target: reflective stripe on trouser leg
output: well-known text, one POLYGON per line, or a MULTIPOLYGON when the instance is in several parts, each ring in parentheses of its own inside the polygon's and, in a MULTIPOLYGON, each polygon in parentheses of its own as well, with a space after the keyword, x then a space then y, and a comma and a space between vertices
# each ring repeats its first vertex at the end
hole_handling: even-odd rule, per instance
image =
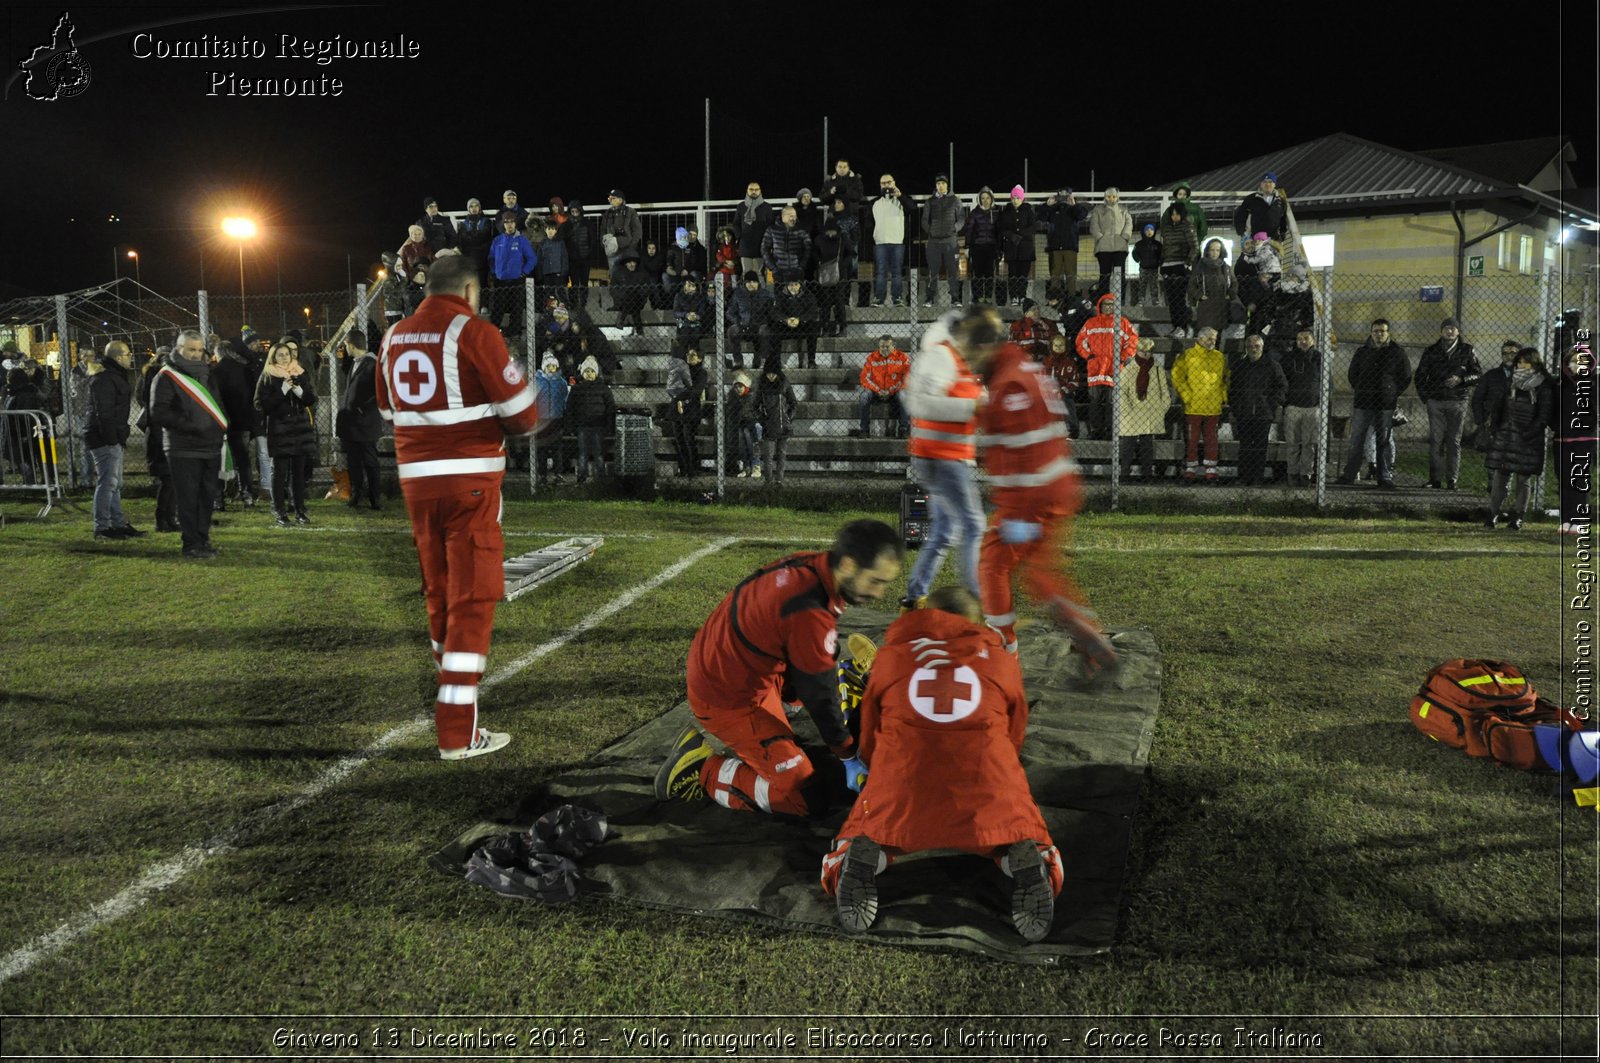
POLYGON ((979 578, 982 607, 986 622, 997 629, 1008 644, 1016 641, 1014 625, 1016 620, 1012 579, 1015 568, 1022 555, 1019 544, 1007 544, 1001 541, 997 529, 1000 517, 996 514, 994 524, 984 535, 979 555, 979 578))
POLYGON ((439 749, 458 749, 470 744, 477 732, 478 720, 476 690, 487 664, 486 653, 492 629, 495 602, 460 602, 452 608, 438 675, 440 693, 435 710, 439 749), (457 692, 468 688, 475 694, 469 703, 458 695, 446 698, 446 691, 457 692))
POLYGON ((733 756, 711 755, 701 768, 701 782, 708 795, 719 804, 731 810, 787 814, 801 816, 806 815, 809 809, 801 788, 811 773, 798 771, 798 764, 770 779, 757 772, 754 768, 733 756))
POLYGON ((735 810, 771 812, 770 797, 770 785, 750 767, 736 758, 713 755, 708 758, 701 771, 702 784, 711 798, 724 807, 735 810))

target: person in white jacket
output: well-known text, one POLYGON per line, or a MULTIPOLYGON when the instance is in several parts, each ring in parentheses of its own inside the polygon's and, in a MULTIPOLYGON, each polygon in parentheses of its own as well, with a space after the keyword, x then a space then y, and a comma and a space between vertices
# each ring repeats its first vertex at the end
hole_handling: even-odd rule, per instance
POLYGON ((926 596, 950 547, 962 547, 961 579, 964 586, 978 594, 978 554, 986 520, 975 478, 977 414, 985 395, 978 371, 1005 336, 997 311, 985 304, 948 312, 926 334, 908 375, 903 398, 911 423, 909 449, 913 474, 928 495, 928 526, 923 544, 909 578, 902 608, 914 608, 926 596))

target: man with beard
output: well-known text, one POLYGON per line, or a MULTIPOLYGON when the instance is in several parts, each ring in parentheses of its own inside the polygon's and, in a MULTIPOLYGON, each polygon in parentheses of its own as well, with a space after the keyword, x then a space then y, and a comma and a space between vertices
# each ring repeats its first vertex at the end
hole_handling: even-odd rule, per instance
POLYGON ((824 777, 794 733, 783 707, 789 696, 802 702, 831 753, 845 763, 846 779, 862 770, 840 709, 836 667, 837 619, 847 606, 878 601, 901 573, 903 545, 896 531, 878 520, 856 520, 842 527, 829 551, 793 554, 761 568, 741 582, 713 612, 690 645, 687 674, 688 701, 697 726, 686 731, 673 746, 655 779, 658 800, 711 798, 728 809, 801 817, 822 814, 826 803, 824 777), (717 740, 722 751, 715 752, 706 735, 717 740))

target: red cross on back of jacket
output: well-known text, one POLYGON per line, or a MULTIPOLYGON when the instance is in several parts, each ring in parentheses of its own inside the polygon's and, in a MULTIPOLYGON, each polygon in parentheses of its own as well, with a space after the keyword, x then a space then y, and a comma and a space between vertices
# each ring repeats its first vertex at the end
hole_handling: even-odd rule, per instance
POLYGON ((376 386, 379 412, 393 423, 398 471, 403 490, 409 497, 433 497, 499 484, 505 468, 505 436, 529 433, 538 419, 535 396, 519 366, 513 361, 497 328, 476 316, 464 298, 452 295, 431 295, 422 302, 416 313, 391 327, 382 344, 376 386))

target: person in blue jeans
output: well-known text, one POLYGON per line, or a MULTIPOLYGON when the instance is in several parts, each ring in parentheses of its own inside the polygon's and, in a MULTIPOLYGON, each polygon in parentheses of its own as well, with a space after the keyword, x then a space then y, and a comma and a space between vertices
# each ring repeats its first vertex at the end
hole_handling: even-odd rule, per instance
POLYGON ((985 514, 975 477, 977 409, 983 400, 983 387, 978 373, 1005 336, 997 311, 980 303, 963 311, 953 311, 930 329, 908 375, 903 399, 911 415, 910 455, 913 474, 928 496, 928 532, 910 575, 902 608, 914 608, 926 596, 950 547, 961 546, 960 575, 963 586, 977 594, 979 550, 985 527, 985 514))
POLYGON ((89 409, 85 434, 86 449, 92 460, 96 477, 93 507, 94 538, 112 540, 142 537, 145 533, 133 528, 124 517, 121 507, 121 495, 124 449, 130 433, 129 421, 132 399, 130 371, 132 359, 130 348, 123 341, 110 341, 99 358, 91 354, 85 360, 89 378, 89 409))
POLYGON ((904 277, 905 243, 907 232, 907 213, 912 206, 897 186, 893 175, 886 173, 880 179, 880 195, 872 201, 871 209, 875 263, 874 282, 874 306, 882 306, 892 284, 892 302, 897 305, 903 304, 905 299, 904 277))

